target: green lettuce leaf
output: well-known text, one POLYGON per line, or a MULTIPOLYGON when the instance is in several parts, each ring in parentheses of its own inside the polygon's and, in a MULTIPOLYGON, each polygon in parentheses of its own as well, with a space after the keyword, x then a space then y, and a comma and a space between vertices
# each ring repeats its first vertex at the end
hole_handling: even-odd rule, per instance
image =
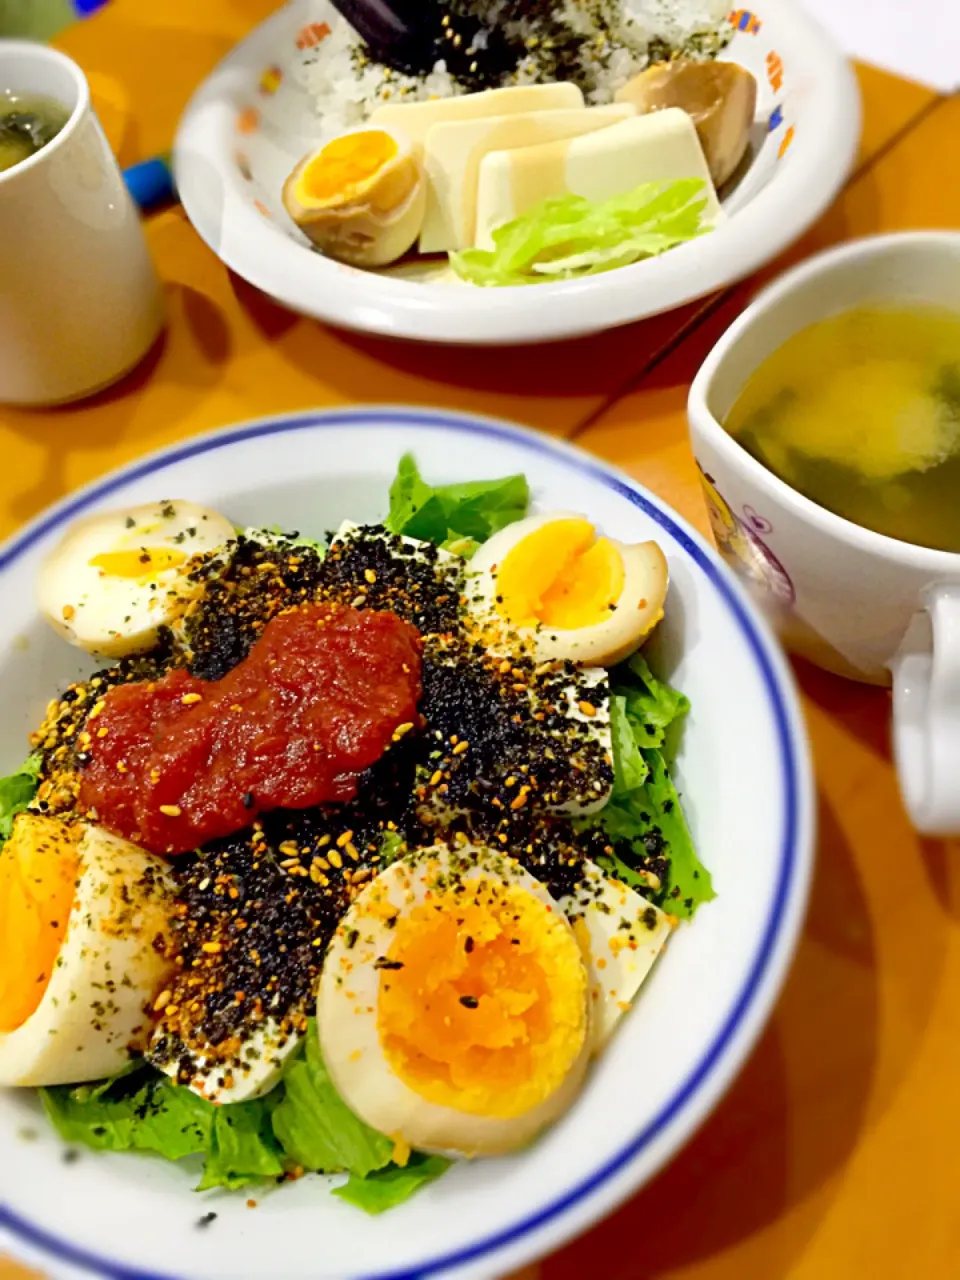
POLYGON ((406 1166, 402 1167, 392 1164, 363 1178, 352 1175, 344 1185, 334 1190, 332 1194, 373 1215, 381 1213, 395 1207, 408 1199, 425 1185, 443 1175, 451 1165, 451 1161, 441 1156, 413 1153, 406 1166))
POLYGON ((390 508, 385 524, 390 531, 437 544, 469 558, 481 542, 526 514, 530 499, 529 484, 524 476, 516 475, 497 480, 433 486, 424 481, 412 455, 407 454, 400 460, 398 471, 390 490, 390 508))
POLYGON ((710 874, 697 855, 682 809, 679 796, 669 774, 662 753, 655 749, 643 753, 650 766, 650 777, 643 790, 642 811, 650 815, 648 830, 658 830, 666 845, 670 862, 668 889, 662 903, 665 909, 681 917, 692 917, 698 907, 716 896, 710 874))
POLYGON ((215 1108, 209 1148, 202 1181, 196 1189, 201 1191, 217 1187, 236 1189, 279 1177, 284 1173, 283 1152, 274 1134, 271 1122, 271 1107, 265 1098, 215 1108))
POLYGON ((627 698, 621 694, 613 694, 610 700, 610 709, 614 764, 614 777, 613 796, 625 795, 644 784, 649 771, 641 752, 635 733, 634 722, 627 710, 627 698))
POLYGON ((689 701, 683 694, 655 678, 642 654, 637 653, 626 663, 627 673, 624 677, 624 694, 632 723, 639 729, 638 744, 642 747, 663 747, 669 729, 680 722, 689 710, 689 701))
POLYGON ((270 1098, 217 1107, 140 1062, 136 1061, 105 1081, 89 1084, 40 1089, 44 1111, 64 1140, 99 1150, 152 1152, 173 1162, 193 1154, 206 1156, 203 1178, 197 1190, 219 1187, 234 1189, 273 1179, 284 1173, 283 1153, 274 1136, 270 1120, 270 1098))
POLYGON ((135 1057, 114 1074, 100 1081, 78 1085, 71 1088, 72 1097, 77 1102, 97 1101, 110 1092, 119 1081, 136 1072, 146 1070, 143 1058, 135 1057))
POLYGON ((682 917, 692 917, 699 906, 715 897, 710 875, 697 855, 668 766, 672 747, 690 705, 685 696, 654 676, 644 658, 639 653, 612 673, 611 719, 615 777, 610 801, 589 823, 599 825, 617 846, 615 853, 599 858, 604 868, 648 897, 655 896, 665 910, 682 917), (668 880, 657 895, 652 895, 644 877, 630 865, 631 845, 638 862, 656 853, 668 859, 668 880))
POLYGON ((17 772, 0 779, 0 842, 7 840, 11 834, 14 818, 20 812, 26 809, 36 793, 42 762, 41 756, 37 752, 29 757, 17 772))
POLYGON ((304 1044, 286 1064, 283 1077, 283 1095, 272 1111, 272 1125, 275 1136, 292 1160, 306 1170, 327 1173, 346 1171, 361 1178, 388 1165, 392 1159, 393 1141, 368 1126, 349 1109, 334 1087, 323 1061, 315 1026, 311 1021, 304 1044))
POLYGON ((188 1089, 178 1087, 150 1068, 106 1082, 103 1088, 59 1086, 40 1090, 43 1107, 52 1124, 66 1141, 85 1145, 98 1150, 154 1152, 172 1161, 208 1151, 215 1108, 188 1089))
POLYGON ((301 1046, 287 1065, 281 1083, 260 1100, 215 1106, 136 1059, 114 1076, 96 1083, 39 1089, 45 1113, 65 1141, 99 1150, 152 1152, 172 1161, 199 1154, 206 1158, 198 1192, 218 1188, 233 1190, 278 1179, 293 1166, 325 1173, 347 1171, 351 1179, 335 1193, 370 1213, 379 1213, 405 1200, 445 1171, 450 1161, 413 1152, 405 1169, 393 1164, 394 1142, 357 1119, 338 1095, 323 1064, 314 1022, 301 1046))
POLYGON ((645 184, 628 193, 603 202, 594 202, 572 195, 552 198, 493 232, 494 250, 471 249, 449 255, 451 264, 460 277, 484 288, 542 283, 547 280, 572 279, 611 270, 663 253, 712 229, 702 219, 706 208, 705 183, 698 179, 685 179, 673 182, 645 184))

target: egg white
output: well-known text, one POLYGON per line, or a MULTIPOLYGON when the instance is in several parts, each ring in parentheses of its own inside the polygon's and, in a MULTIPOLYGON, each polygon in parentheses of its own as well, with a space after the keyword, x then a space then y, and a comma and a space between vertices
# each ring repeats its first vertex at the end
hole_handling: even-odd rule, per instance
MULTIPOLYGON (((170 967, 153 943, 167 934, 173 887, 164 861, 98 827, 84 823, 77 849, 80 867, 74 901, 59 956, 38 1008, 14 1031, 0 1034, 0 1086, 47 1086, 96 1080, 118 1072, 130 1058, 129 1050, 143 1049, 151 1026, 149 1010, 154 995, 170 967)), ((15 822, 29 824, 37 815, 20 814, 15 822)), ((43 823, 57 820, 42 818, 35 837, 42 840, 43 823)))
POLYGON ((584 864, 584 878, 574 892, 561 900, 560 906, 572 923, 590 977, 591 1021, 594 1053, 599 1052, 607 1042, 662 952, 672 931, 670 920, 664 912, 624 883, 608 875, 596 864, 588 860, 584 864))
POLYGON ((72 526, 41 567, 38 582, 39 604, 46 619, 69 643, 101 657, 116 658, 148 651, 157 643, 159 628, 176 624, 196 590, 184 571, 191 557, 222 547, 236 537, 233 525, 219 514, 184 500, 144 505, 90 517, 72 526), (98 556, 120 553, 137 557, 151 550, 177 553, 184 558, 175 566, 159 572, 147 562, 143 576, 131 577, 109 572, 93 563, 98 556))
POLYGON ((660 546, 653 541, 629 545, 610 539, 622 559, 624 574, 623 589, 608 618, 594 625, 573 629, 550 627, 514 627, 498 613, 498 573, 506 557, 527 537, 554 522, 585 519, 581 514, 560 510, 532 516, 503 528, 479 548, 470 563, 467 586, 468 609, 486 629, 492 649, 520 640, 539 660, 565 660, 587 666, 611 667, 636 651, 662 616, 668 585, 668 565, 660 546))
POLYGON ((321 977, 317 1007, 319 1040, 325 1064, 342 1099, 369 1125, 419 1150, 472 1157, 504 1153, 524 1145, 568 1108, 581 1087, 590 1054, 589 1010, 585 1009, 583 1046, 561 1085, 543 1102, 520 1116, 505 1118, 476 1115, 426 1100, 399 1078, 388 1064, 379 1040, 376 1012, 381 974, 376 963, 387 955, 394 935, 368 908, 378 895, 401 916, 423 902, 452 871, 460 880, 491 876, 519 886, 556 911, 558 906, 545 887, 513 860, 475 846, 462 845, 453 853, 442 846, 420 851, 392 864, 364 889, 340 923, 329 947, 321 977))

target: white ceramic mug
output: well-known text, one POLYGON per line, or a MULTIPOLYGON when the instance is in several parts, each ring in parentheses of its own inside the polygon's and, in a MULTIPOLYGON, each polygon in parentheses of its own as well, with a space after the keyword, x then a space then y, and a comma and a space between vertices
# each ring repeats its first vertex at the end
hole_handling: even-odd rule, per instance
POLYGON ((136 211, 93 109, 86 79, 77 65, 58 51, 27 41, 0 41, 0 91, 53 97, 72 113, 65 127, 43 150, 0 174, 0 402, 28 405, 63 402, 90 394, 118 379, 140 360, 160 333, 163 321, 162 294, 136 211))
POLYGON ((793 334, 821 319, 864 303, 936 304, 960 311, 960 232, 934 232, 883 236, 853 242, 805 262, 761 293, 718 343, 697 376, 688 399, 691 435, 717 543, 726 560, 748 581, 788 648, 830 670, 859 680, 894 686, 894 747, 904 800, 917 829, 930 834, 960 833, 960 555, 928 549, 868 531, 828 511, 795 491, 748 454, 721 426, 751 373, 793 334))

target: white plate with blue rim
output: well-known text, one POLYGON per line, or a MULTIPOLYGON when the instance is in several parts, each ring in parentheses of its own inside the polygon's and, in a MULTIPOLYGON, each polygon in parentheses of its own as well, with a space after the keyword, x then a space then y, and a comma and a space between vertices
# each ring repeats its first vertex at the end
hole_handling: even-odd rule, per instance
POLYGON ((424 474, 435 482, 526 473, 536 509, 582 510, 607 533, 628 542, 657 539, 667 557, 671 582, 664 620, 647 652, 654 669, 688 694, 692 704, 674 773, 700 854, 713 875, 717 896, 679 929, 570 1110, 529 1148, 509 1157, 461 1163, 406 1204, 374 1219, 327 1193, 336 1180, 312 1175, 260 1196, 256 1211, 245 1207, 245 1193, 195 1193, 197 1171, 144 1156, 85 1152, 69 1164, 32 1090, 0 1091, 0 1160, 3 1188, 0 1245, 59 1278, 93 1274, 118 1280, 282 1280, 404 1280, 415 1277, 493 1277, 563 1244, 648 1181, 703 1122, 745 1060, 769 1015, 788 968, 803 920, 813 862, 813 786, 805 732, 789 667, 742 588, 708 545, 652 493, 571 447, 507 424, 422 410, 375 408, 273 417, 197 438, 109 475, 43 514, 0 550, 0 678, 5 710, 0 738, 0 773, 16 766, 53 690, 77 677, 77 656, 39 618, 33 596, 39 563, 70 523, 86 513, 178 495, 220 510, 241 525, 296 527, 319 534, 346 519, 373 521, 386 514, 388 488, 401 454, 412 450, 424 474), (203 1230, 197 1222, 211 1211, 218 1216, 203 1230))
POLYGON ((714 231, 655 258, 600 275, 523 287, 485 288, 464 284, 435 267, 367 272, 332 260, 315 251, 289 217, 281 201, 282 184, 297 162, 325 138, 324 124, 294 67, 305 47, 323 57, 323 41, 342 20, 328 0, 292 0, 238 45, 199 89, 181 121, 175 148, 176 181, 184 209, 200 235, 229 268, 288 308, 338 326, 407 339, 462 344, 524 344, 568 338, 607 329, 675 308, 741 279, 775 257, 817 220, 842 186, 855 156, 860 130, 859 95, 853 71, 841 52, 796 0, 756 0, 756 8, 733 10, 733 39, 721 56, 747 68, 759 82, 759 93, 749 163, 733 186, 722 193, 726 218, 714 231))

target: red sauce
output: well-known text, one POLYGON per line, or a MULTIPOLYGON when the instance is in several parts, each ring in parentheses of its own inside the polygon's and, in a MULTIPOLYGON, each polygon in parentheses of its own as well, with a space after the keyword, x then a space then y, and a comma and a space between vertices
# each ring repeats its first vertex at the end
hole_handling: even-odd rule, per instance
POLYGON ((88 720, 90 762, 83 772, 79 801, 108 829, 151 850, 169 854, 183 853, 248 826, 258 812, 346 801, 355 795, 358 775, 382 757, 399 725, 414 722, 421 689, 420 639, 416 629, 390 612, 357 611, 343 605, 307 605, 272 619, 246 659, 217 682, 204 682, 177 668, 155 682, 116 686, 106 695, 102 711, 88 720))

